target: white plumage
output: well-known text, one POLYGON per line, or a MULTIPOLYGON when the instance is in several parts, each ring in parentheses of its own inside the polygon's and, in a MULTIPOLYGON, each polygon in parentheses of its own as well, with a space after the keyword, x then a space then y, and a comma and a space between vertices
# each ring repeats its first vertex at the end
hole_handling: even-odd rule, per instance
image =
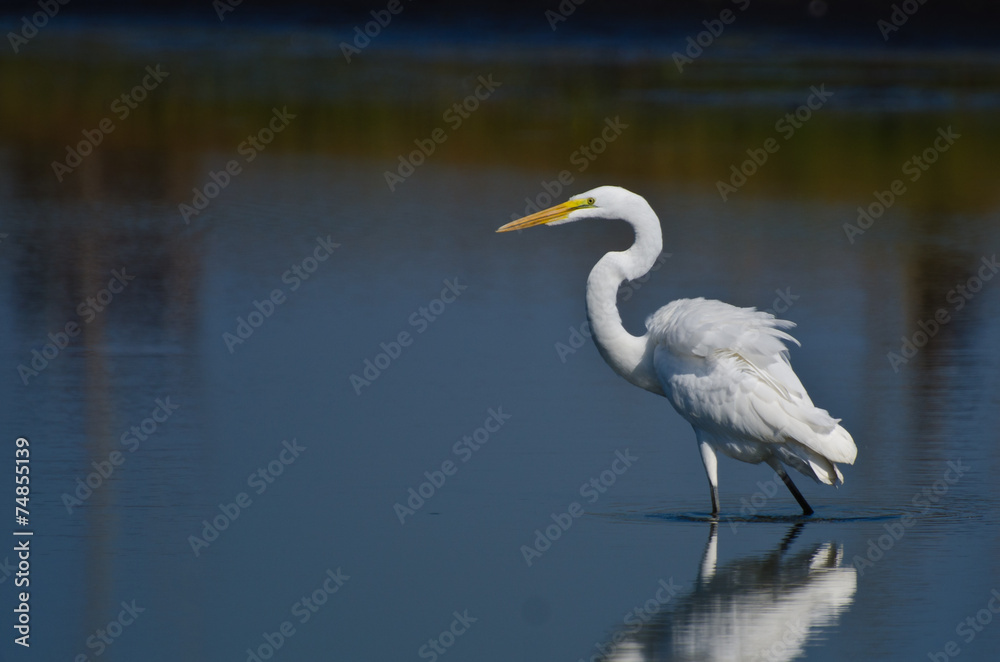
POLYGON ((786 464, 816 481, 839 486, 844 478, 836 463, 853 464, 857 451, 851 435, 826 411, 815 406, 789 364, 786 341, 798 342, 784 330, 795 325, 759 311, 701 298, 676 300, 658 310, 646 321, 647 333, 641 337, 632 336, 622 325, 615 301, 620 284, 647 274, 663 248, 659 220, 643 198, 620 187, 604 186, 574 197, 567 202, 503 226, 498 232, 545 224, 553 225, 591 218, 622 219, 634 226, 636 241, 627 251, 606 253, 591 271, 587 286, 587 311, 596 345, 611 368, 634 384, 665 397, 693 427, 711 487, 713 514, 718 514, 717 452, 748 463, 766 462, 778 473, 807 515, 813 512, 783 468, 786 464))
POLYGON ((738 308, 722 302, 698 298, 677 300, 663 307, 646 322, 650 340, 654 345, 654 366, 665 395, 677 410, 715 450, 740 461, 758 463, 772 457, 827 485, 843 483, 843 477, 834 462, 853 463, 857 451, 849 434, 825 410, 815 407, 789 363, 785 341, 798 342, 783 330, 794 324, 750 308, 738 308))

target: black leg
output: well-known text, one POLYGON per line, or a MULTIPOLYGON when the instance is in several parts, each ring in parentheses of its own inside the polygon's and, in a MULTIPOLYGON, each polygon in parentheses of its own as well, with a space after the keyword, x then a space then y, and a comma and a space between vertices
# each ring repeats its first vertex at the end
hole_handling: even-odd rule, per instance
POLYGON ((814 511, 807 502, 790 477, 781 465, 779 464, 774 468, 782 480, 802 509, 805 516, 812 515, 814 511))
POLYGON ((712 507, 711 516, 717 518, 720 512, 719 503, 718 489, 716 485, 710 482, 711 494, 712 507))

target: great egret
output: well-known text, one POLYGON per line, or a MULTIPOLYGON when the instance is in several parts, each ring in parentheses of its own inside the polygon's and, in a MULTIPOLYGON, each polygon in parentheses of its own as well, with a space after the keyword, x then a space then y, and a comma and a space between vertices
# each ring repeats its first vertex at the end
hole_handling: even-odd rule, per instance
POLYGON ((600 353, 613 370, 633 384, 667 398, 679 414, 693 426, 710 486, 713 517, 719 514, 717 452, 747 463, 766 462, 779 476, 807 516, 814 512, 784 469, 785 464, 826 485, 840 485, 844 478, 836 463, 853 464, 858 451, 850 434, 826 410, 815 407, 790 365, 785 341, 799 342, 783 330, 795 325, 770 314, 702 298, 676 300, 661 308, 646 320, 647 334, 635 337, 623 327, 615 302, 620 284, 648 273, 662 250, 662 235, 658 217, 643 197, 616 186, 603 186, 573 197, 568 201, 504 225, 497 232, 517 230, 537 225, 554 225, 596 218, 625 220, 634 228, 635 242, 627 251, 606 253, 591 270, 587 281, 586 306, 591 332, 600 353))
POLYGON ((846 559, 844 547, 836 542, 817 542, 795 548, 795 540, 807 525, 801 520, 792 526, 781 541, 768 553, 740 557, 721 564, 717 563, 718 525, 714 520, 710 525, 710 534, 693 588, 683 592, 677 586, 673 594, 656 593, 653 610, 649 601, 626 616, 624 623, 605 644, 595 646, 604 653, 601 662, 634 662, 767 660, 771 662, 787 661, 800 658, 807 644, 818 636, 821 630, 835 625, 852 607, 857 592, 858 570, 846 559))

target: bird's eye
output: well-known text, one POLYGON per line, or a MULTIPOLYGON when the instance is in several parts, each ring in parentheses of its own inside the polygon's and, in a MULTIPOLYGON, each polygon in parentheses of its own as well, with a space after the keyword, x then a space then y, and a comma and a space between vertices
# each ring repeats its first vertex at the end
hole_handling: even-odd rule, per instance
POLYGON ((593 198, 588 198, 587 200, 587 204, 591 206, 593 206, 595 203, 595 199, 593 198))

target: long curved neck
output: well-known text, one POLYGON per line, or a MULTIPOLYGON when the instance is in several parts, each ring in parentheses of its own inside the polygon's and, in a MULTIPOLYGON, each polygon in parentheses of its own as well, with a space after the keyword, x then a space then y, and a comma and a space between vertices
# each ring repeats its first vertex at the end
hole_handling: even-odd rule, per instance
POLYGON ((635 242, 627 251, 606 253, 592 269, 588 278, 586 304, 591 331, 598 349, 605 360, 617 373, 635 385, 658 394, 663 394, 653 366, 652 349, 647 347, 646 337, 635 337, 624 328, 617 307, 617 293, 622 282, 636 279, 647 273, 655 263, 662 250, 662 237, 659 221, 652 209, 643 200, 641 207, 631 210, 628 218, 623 219, 631 224, 635 232, 635 242))

